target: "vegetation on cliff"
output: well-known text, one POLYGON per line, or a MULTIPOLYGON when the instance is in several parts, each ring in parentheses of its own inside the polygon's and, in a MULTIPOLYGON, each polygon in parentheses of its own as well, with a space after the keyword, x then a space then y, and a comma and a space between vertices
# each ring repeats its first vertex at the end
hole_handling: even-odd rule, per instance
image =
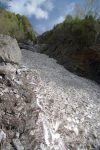
POLYGON ((99 40, 100 24, 100 19, 96 19, 95 17, 91 16, 87 16, 83 19, 79 18, 80 17, 72 18, 72 16, 67 16, 64 22, 59 24, 55 26, 54 27, 52 30, 45 33, 40 37, 43 37, 39 39, 42 39, 40 40, 48 44, 55 43, 53 44, 60 45, 67 45, 68 48, 68 45, 73 45, 77 44, 79 46, 79 50, 81 48, 90 46, 95 44, 100 41, 97 40, 99 40), (61 40, 60 44, 59 41, 59 40, 61 40))
POLYGON ((35 42, 36 40, 36 33, 33 29, 28 19, 24 16, 22 16, 18 14, 17 15, 8 11, 4 10, 5 9, 0 9, 0 33, 2 34, 6 34, 14 37, 19 41, 31 40, 31 41, 35 42))
POLYGON ((86 76, 93 78, 96 78, 97 81, 100 75, 100 30, 100 19, 98 19, 91 15, 87 15, 86 17, 82 19, 78 17, 74 18, 71 16, 67 16, 64 22, 59 24, 55 26, 54 27, 52 30, 45 33, 41 36, 39 37, 40 41, 40 43, 46 43, 47 45, 47 47, 43 52, 47 54, 52 57, 56 58, 60 64, 62 64, 68 69, 71 71, 78 73, 79 75, 86 76))

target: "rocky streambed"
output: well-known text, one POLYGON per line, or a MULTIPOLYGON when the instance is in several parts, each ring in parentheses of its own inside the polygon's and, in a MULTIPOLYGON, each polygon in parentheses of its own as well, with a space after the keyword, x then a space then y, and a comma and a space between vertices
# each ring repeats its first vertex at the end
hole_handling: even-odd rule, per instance
POLYGON ((40 81, 36 89, 37 104, 41 111, 40 110, 38 121, 38 134, 39 134, 38 138, 40 141, 40 149, 55 150, 75 150, 73 149, 79 150, 98 149, 100 145, 99 146, 100 140, 99 138, 100 134, 100 116, 99 118, 100 112, 100 90, 99 86, 92 82, 83 78, 77 76, 64 69, 63 67, 57 64, 55 60, 45 55, 31 52, 29 52, 26 50, 22 50, 23 60, 24 64, 29 68, 32 68, 40 73, 39 74, 40 81))
POLYGON ((0 142, 1 150, 99 150, 100 148, 100 86, 86 79, 77 76, 64 69, 63 67, 57 64, 55 60, 45 55, 23 49, 22 52, 22 60, 20 64, 14 64, 7 62, 6 65, 2 64, 0 75, 0 142))

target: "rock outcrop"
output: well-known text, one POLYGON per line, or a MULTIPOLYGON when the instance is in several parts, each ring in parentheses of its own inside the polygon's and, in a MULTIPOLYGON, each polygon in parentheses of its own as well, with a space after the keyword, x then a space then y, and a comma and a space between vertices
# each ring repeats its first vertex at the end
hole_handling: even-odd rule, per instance
POLYGON ((17 42, 16 39, 11 38, 10 36, 4 35, 0 35, 0 63, 4 62, 7 63, 11 62, 12 63, 20 63, 21 59, 21 52, 17 42))

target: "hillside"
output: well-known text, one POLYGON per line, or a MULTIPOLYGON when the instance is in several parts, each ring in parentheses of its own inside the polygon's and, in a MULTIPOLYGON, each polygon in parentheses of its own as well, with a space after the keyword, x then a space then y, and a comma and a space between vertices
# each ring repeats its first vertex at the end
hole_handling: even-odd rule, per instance
POLYGON ((26 41, 29 40, 33 42, 37 41, 36 40, 36 33, 32 27, 28 19, 24 16, 22 16, 18 14, 17 15, 8 11, 1 9, 0 10, 0 34, 4 34, 9 35, 14 37, 20 42, 26 41))
POLYGON ((67 16, 64 22, 55 26, 54 27, 52 30, 45 33, 39 37, 39 42, 47 44, 47 47, 43 50, 41 52, 46 54, 56 59, 60 64, 64 65, 64 67, 75 73, 76 73, 79 75, 87 77, 94 80, 98 82, 100 82, 100 19, 97 19, 92 16, 87 16, 83 19, 77 18, 73 19, 71 16, 67 16))

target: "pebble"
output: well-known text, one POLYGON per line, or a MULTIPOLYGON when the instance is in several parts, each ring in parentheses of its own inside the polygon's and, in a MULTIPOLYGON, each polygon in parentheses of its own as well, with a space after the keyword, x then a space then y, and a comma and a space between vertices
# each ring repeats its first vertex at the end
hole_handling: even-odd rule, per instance
POLYGON ((77 127, 76 127, 74 127, 73 130, 78 137, 79 131, 77 127))
POLYGON ((16 138, 19 138, 20 134, 19 132, 16 132, 16 138))
POLYGON ((1 128, 0 131, 0 143, 6 139, 6 133, 4 133, 4 132, 1 128))
POLYGON ((15 138, 17 139, 13 139, 13 141, 12 141, 14 146, 16 149, 17 150, 25 150, 19 139, 15 138))

